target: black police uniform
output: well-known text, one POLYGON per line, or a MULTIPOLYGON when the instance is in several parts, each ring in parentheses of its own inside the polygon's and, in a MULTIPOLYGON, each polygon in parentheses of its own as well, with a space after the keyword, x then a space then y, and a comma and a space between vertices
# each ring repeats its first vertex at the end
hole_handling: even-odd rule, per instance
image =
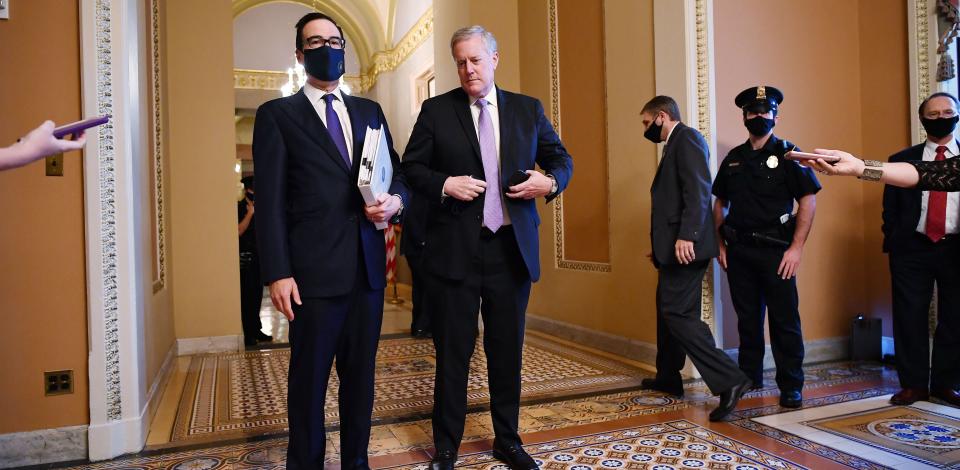
MULTIPOLYGON (((732 149, 721 163, 712 191, 715 196, 728 202, 730 208, 720 232, 727 244, 727 275, 733 303, 737 314, 740 339, 739 364, 742 371, 759 387, 762 383, 764 344, 764 309, 768 308, 772 351, 777 368, 776 381, 782 391, 798 391, 802 389, 804 378, 802 367, 804 353, 795 277, 784 280, 777 273, 784 254, 792 241, 795 224, 792 215, 795 201, 807 195, 817 193, 821 187, 812 170, 783 157, 787 151, 796 149, 794 145, 771 134, 763 148, 754 151, 749 141, 732 149)), ((773 96, 759 101, 774 110, 783 96, 777 90, 773 96)), ((745 100, 738 96, 738 106, 745 100)))
MULTIPOLYGON (((254 214, 247 229, 239 238, 240 278, 241 306, 241 315, 242 327, 246 345, 255 345, 258 338, 265 339, 265 335, 260 332, 262 326, 259 314, 263 295, 263 283, 260 276, 260 265, 257 250, 255 227, 256 216, 254 214)), ((237 203, 238 211, 238 224, 246 216, 247 210, 246 199, 237 203)))

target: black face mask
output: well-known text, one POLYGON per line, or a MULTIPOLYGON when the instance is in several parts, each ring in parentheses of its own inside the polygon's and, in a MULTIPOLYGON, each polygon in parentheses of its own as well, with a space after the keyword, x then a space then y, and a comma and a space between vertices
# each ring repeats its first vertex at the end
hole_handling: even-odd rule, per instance
POLYGON ((252 202, 255 200, 255 196, 254 193, 248 192, 246 193, 245 194, 246 198, 252 202))
POLYGON ((745 125, 750 134, 759 137, 765 136, 775 127, 775 122, 773 119, 769 119, 762 116, 756 116, 756 117, 746 120, 745 125))
POLYGON ((644 137, 656 144, 657 143, 661 143, 662 141, 661 137, 663 124, 656 124, 654 120, 649 126, 644 133, 644 137))
POLYGON ((920 119, 923 127, 928 135, 937 138, 942 138, 953 133, 957 125, 960 116, 954 116, 950 118, 940 118, 934 119, 922 118, 920 119))
POLYGON ((305 71, 311 76, 319 80, 328 82, 338 80, 344 73, 344 64, 345 56, 344 49, 335 49, 329 46, 324 46, 317 48, 303 50, 305 71))

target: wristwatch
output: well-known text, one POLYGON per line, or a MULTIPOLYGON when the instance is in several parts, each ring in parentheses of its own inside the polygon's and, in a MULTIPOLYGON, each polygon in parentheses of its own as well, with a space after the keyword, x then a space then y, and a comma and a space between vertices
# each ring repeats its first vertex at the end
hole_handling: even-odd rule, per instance
POLYGON ((862 174, 857 178, 866 181, 879 181, 884 173, 882 169, 883 163, 875 160, 864 160, 865 167, 862 174))
POLYGON ((551 189, 548 195, 555 195, 558 190, 558 184, 555 178, 552 174, 546 174, 547 177, 551 179, 552 183, 551 189))
POLYGON ((402 219, 402 215, 404 210, 404 206, 402 197, 398 194, 392 194, 391 197, 396 196, 400 201, 400 207, 393 217, 390 218, 388 222, 391 224, 395 225, 400 223, 402 219))

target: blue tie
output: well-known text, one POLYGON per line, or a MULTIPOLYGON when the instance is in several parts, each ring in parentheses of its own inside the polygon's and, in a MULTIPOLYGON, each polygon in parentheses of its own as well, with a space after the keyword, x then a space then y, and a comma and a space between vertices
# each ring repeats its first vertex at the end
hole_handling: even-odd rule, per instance
POLYGON ((335 94, 330 93, 322 96, 326 103, 326 108, 325 112, 327 129, 348 168, 352 166, 345 139, 343 129, 337 114, 334 109, 333 104, 333 100, 337 98, 335 94))

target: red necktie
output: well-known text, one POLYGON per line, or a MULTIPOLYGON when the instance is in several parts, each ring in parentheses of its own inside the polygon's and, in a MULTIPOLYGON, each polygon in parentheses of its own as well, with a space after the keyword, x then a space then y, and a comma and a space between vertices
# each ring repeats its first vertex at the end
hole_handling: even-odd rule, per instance
MULTIPOLYGON (((945 234, 946 211, 947 201, 947 193, 939 191, 930 191, 928 200, 926 226, 925 229, 926 235, 934 242, 938 242, 945 234)), ((948 149, 944 146, 937 146, 935 161, 941 161, 945 159, 945 151, 948 149)))

